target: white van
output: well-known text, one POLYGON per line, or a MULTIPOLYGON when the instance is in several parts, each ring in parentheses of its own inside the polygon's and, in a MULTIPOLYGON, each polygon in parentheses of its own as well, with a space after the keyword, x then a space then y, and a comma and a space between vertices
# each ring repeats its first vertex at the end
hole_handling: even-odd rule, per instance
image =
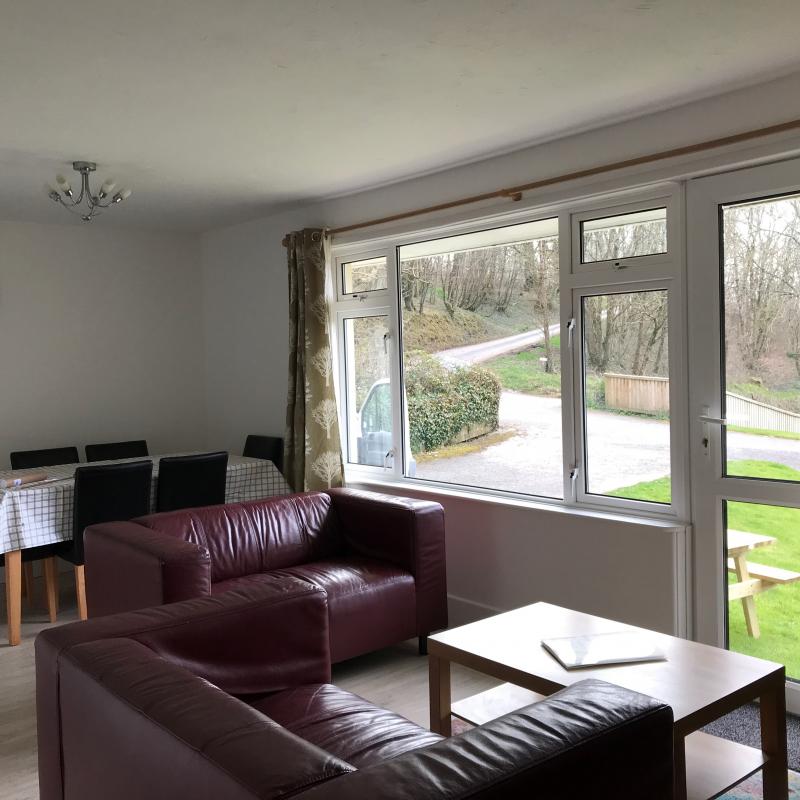
MULTIPOLYGON (((359 464, 382 467, 386 466, 386 456, 392 448, 391 390, 388 379, 380 379, 372 385, 357 415, 356 426, 358 431, 357 444, 357 458, 359 464)), ((407 446, 406 455, 406 462, 408 466, 408 475, 413 477, 416 473, 416 462, 407 446)))

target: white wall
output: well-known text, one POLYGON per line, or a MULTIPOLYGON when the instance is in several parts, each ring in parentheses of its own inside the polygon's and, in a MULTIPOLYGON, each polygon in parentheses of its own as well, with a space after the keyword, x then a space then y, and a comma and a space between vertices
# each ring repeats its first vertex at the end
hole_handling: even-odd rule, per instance
MULTIPOLYGON (((727 135, 800 117, 800 74, 777 81, 417 179, 304 207, 204 235, 201 246, 206 294, 206 358, 209 445, 234 448, 247 432, 279 433, 283 430, 287 366, 287 291, 285 253, 280 243, 285 232, 304 227, 339 226, 580 169, 727 135)), ((538 598, 611 615, 664 630, 678 629, 676 571, 684 569, 672 534, 660 529, 550 512, 534 507, 510 509, 500 504, 472 504, 443 497, 448 513, 448 565, 451 596, 462 607, 506 608, 538 598)), ((629 169, 617 176, 580 181, 526 198, 523 203, 542 203, 608 189, 625 182, 632 184, 750 161, 800 149, 800 138, 794 134, 685 160, 679 167, 672 164, 629 169)), ((489 204, 493 211, 512 207, 508 200, 489 204)))
POLYGON ((7 466, 10 450, 75 444, 81 447, 87 443, 146 437, 153 453, 205 447, 205 375, 200 258, 198 237, 118 230, 97 221, 89 225, 52 225, 0 222, 0 465, 7 466))

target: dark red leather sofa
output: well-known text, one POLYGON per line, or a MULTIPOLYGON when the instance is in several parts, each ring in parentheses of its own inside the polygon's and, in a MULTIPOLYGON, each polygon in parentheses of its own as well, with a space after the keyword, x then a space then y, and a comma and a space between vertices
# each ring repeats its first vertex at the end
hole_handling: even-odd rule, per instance
POLYGON ((324 590, 327 596, 332 660, 337 662, 417 636, 423 653, 426 635, 447 626, 444 514, 438 503, 344 489, 339 489, 150 515, 131 521, 90 526, 85 533, 86 586, 89 617, 93 617, 255 586, 266 579, 292 581, 299 579, 324 590))
POLYGON ((672 710, 655 700, 599 681, 583 681, 539 703, 447 740, 331 684, 326 594, 319 588, 297 579, 265 576, 262 581, 246 583, 228 593, 50 628, 38 636, 36 643, 40 800, 290 800, 401 800, 527 799, 666 800, 672 797, 672 710))

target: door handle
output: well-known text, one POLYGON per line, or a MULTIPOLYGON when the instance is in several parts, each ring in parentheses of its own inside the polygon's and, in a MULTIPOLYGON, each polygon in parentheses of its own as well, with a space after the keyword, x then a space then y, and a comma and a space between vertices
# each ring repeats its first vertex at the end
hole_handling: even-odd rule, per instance
POLYGON ((705 423, 714 424, 722 426, 726 426, 728 424, 726 418, 717 417, 706 415, 700 415, 699 420, 705 423))

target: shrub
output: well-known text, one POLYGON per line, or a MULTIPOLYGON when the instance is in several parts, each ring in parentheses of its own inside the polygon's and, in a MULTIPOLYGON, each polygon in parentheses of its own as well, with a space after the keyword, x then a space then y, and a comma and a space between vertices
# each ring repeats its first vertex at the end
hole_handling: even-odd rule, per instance
POLYGON ((446 368, 436 358, 421 351, 414 351, 407 354, 405 360, 405 379, 411 448, 413 452, 432 450, 452 442, 465 427, 479 426, 494 430, 498 427, 499 404, 501 389, 500 383, 493 373, 479 367, 446 368))

